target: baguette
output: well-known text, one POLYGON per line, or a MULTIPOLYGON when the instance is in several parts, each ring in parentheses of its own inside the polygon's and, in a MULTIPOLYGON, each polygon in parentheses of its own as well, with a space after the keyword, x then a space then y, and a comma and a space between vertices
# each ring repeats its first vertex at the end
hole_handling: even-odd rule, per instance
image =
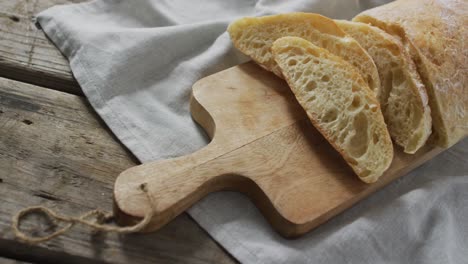
POLYGON ((468 34, 468 5, 466 1, 448 0, 398 0, 391 3, 365 11, 357 16, 352 20, 372 24, 401 39, 405 47, 409 51, 417 66, 418 71, 426 87, 429 97, 429 103, 432 114, 434 135, 432 139, 438 145, 445 148, 450 147, 468 134, 468 115, 466 111, 468 104, 467 80, 468 76, 467 68, 468 54, 466 46, 468 34))
POLYGON ((377 69, 372 59, 360 45, 352 38, 348 36, 335 24, 333 20, 317 14, 309 13, 290 13, 277 15, 260 17, 249 17, 240 19, 230 24, 228 31, 235 47, 250 57, 262 67, 276 74, 277 76, 282 77, 281 71, 273 58, 270 50, 273 43, 276 39, 286 36, 295 36, 303 38, 323 48, 327 49, 334 54, 343 58, 356 67, 370 88, 378 95, 380 87, 380 82, 377 69))
POLYGON ((373 59, 377 67, 381 83, 381 91, 379 99, 385 119, 391 136, 398 145, 402 146, 405 152, 413 154, 425 144, 432 131, 431 128, 432 122, 426 90, 417 72, 415 64, 398 39, 377 28, 364 23, 336 20, 337 25, 348 34, 358 41, 361 46, 366 50, 373 59))
POLYGON ((296 37, 283 37, 273 42, 272 51, 274 59, 297 99, 314 125, 321 133, 342 156, 363 182, 370 183, 375 182, 390 165, 393 158, 393 146, 385 124, 379 104, 374 95, 360 74, 351 64, 306 40, 296 37))

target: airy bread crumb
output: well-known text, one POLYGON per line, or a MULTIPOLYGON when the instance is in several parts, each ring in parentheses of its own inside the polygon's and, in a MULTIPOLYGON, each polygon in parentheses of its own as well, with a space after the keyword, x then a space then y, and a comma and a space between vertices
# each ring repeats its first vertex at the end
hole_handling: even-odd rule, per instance
POLYGON ((353 38, 348 36, 337 26, 333 20, 318 14, 310 13, 290 13, 260 17, 247 17, 235 21, 227 28, 235 47, 250 57, 261 66, 282 78, 281 71, 273 58, 271 51, 271 46, 276 39, 287 36, 293 36, 300 37, 309 41, 320 47, 327 49, 332 53, 341 57, 357 68, 370 88, 378 95, 380 87, 380 82, 377 69, 372 59, 362 47, 353 38))
POLYGON ((412 154, 424 145, 431 134, 432 121, 430 109, 428 105, 428 97, 424 86, 417 71, 414 63, 410 56, 398 39, 377 28, 363 23, 338 20, 334 21, 348 34, 358 41, 361 46, 365 49, 373 59, 377 67, 381 82, 380 95, 379 100, 391 136, 398 145, 402 146, 405 152, 412 154))
POLYGON ((378 102, 375 96, 359 73, 351 64, 306 40, 296 37, 284 37, 273 42, 272 51, 275 61, 299 102, 306 112, 313 124, 343 157, 363 182, 370 183, 375 182, 391 164, 393 157, 393 146, 378 102))

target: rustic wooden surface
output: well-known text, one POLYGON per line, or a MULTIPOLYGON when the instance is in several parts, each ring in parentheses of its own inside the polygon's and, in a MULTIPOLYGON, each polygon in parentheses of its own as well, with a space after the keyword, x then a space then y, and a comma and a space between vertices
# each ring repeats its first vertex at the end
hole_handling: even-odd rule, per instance
POLYGON ((114 190, 115 201, 125 214, 141 217, 153 209, 157 213, 148 230, 156 230, 210 192, 227 189, 240 191, 249 195, 273 226, 284 236, 292 237, 304 234, 399 177, 440 153, 441 149, 428 146, 424 147, 414 155, 405 154, 400 148, 395 148, 395 157, 390 167, 374 184, 366 184, 359 180, 340 156, 314 128, 284 81, 251 62, 216 73, 197 82, 193 87, 192 106, 192 115, 214 138, 209 145, 195 153, 170 160, 156 161, 128 169, 118 177, 114 190), (145 183, 153 205, 148 204, 148 197, 139 187, 145 183))
MULTIPOLYGON (((186 215, 182 215, 162 230, 153 234, 120 236, 114 234, 100 235, 92 235, 87 228, 77 227, 63 236, 36 246, 29 246, 14 240, 10 225, 12 215, 20 209, 34 205, 43 205, 66 214, 77 215, 93 208, 112 209, 112 191, 115 178, 121 171, 136 164, 134 159, 113 137, 82 97, 0 78, 0 194, 0 256, 33 261, 58 261, 66 256, 68 263, 96 262, 103 261, 117 263, 232 263, 231 258, 214 242, 186 215)), ((32 232, 47 229, 48 223, 37 217, 31 220, 42 223, 39 228, 28 221, 22 227, 32 232)))
POLYGON ((160 232, 151 235, 120 237, 115 235, 99 236, 89 236, 89 230, 81 227, 75 229, 65 236, 38 246, 30 246, 14 240, 10 228, 10 218, 13 213, 26 206, 41 204, 69 213, 78 214, 94 207, 111 208, 111 192, 114 179, 118 173, 136 162, 111 135, 83 98, 47 90, 42 87, 82 95, 81 90, 71 72, 67 61, 42 32, 36 28, 32 22, 33 16, 42 10, 55 5, 82 2, 86 0, 0 0, 0 76, 42 86, 38 87, 0 78, 0 194, 0 256, 31 261, 61 262, 65 257, 68 263, 92 263, 96 262, 133 263, 231 263, 235 262, 186 215, 182 215, 160 232))
POLYGON ((72 75, 67 61, 55 47, 46 37, 42 31, 38 30, 32 22, 33 16, 39 12, 47 8, 59 4, 83 2, 86 0, 0 0, 0 76, 5 77, 75 94, 82 94, 81 90, 72 75))
POLYGON ((29 263, 31 262, 26 262, 12 259, 8 259, 6 258, 0 257, 0 263, 3 264, 24 264, 29 263))

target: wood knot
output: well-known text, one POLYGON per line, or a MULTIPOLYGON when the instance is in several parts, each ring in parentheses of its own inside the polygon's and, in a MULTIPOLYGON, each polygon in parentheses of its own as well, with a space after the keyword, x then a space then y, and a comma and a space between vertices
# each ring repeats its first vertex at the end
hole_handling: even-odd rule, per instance
POLYGON ((27 125, 30 125, 34 123, 30 120, 26 119, 25 119, 21 121, 23 122, 23 123, 27 125))
POLYGON ((10 19, 15 22, 19 22, 20 20, 20 18, 14 15, 9 16, 10 19))
POLYGON ((140 190, 141 190, 146 193, 148 192, 147 183, 143 183, 139 186, 140 190))

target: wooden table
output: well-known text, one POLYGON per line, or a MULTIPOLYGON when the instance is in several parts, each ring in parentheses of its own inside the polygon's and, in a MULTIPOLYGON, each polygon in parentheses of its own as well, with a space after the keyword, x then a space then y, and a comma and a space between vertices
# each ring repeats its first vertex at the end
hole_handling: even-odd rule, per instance
MULTIPOLYGON (((43 205, 66 214, 77 215, 94 208, 112 210, 112 189, 115 178, 122 171, 137 164, 136 160, 116 139, 92 109, 84 97, 80 88, 71 73, 67 61, 47 39, 43 33, 35 28, 31 21, 33 15, 53 5, 80 2, 84 0, 0 0, 0 263, 48 262, 73 263, 235 263, 233 259, 217 244, 186 214, 180 216, 159 232, 142 235, 93 234, 87 227, 77 226, 64 235, 39 245, 27 245, 15 239, 11 229, 11 216, 26 206, 43 205)), ((22 227, 36 233, 47 228, 50 223, 39 217, 30 217, 22 227)))

